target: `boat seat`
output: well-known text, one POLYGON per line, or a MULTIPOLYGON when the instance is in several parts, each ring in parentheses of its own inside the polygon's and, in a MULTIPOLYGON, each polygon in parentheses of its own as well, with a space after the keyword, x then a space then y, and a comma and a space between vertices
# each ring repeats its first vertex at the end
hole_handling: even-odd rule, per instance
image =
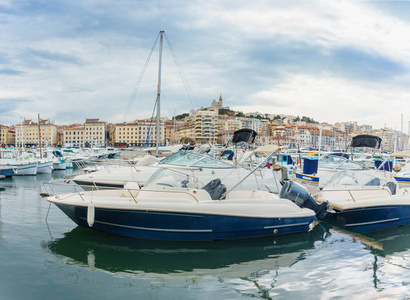
POLYGON ((222 181, 219 178, 212 180, 202 188, 207 191, 211 197, 212 200, 220 200, 221 196, 227 191, 227 189, 225 185, 220 182, 222 181))

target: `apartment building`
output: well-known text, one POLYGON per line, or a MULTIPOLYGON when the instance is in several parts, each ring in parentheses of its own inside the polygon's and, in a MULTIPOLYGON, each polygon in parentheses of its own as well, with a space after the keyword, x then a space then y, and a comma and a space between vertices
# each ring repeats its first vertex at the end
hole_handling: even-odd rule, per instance
POLYGON ((66 147, 85 147, 85 126, 83 125, 77 124, 73 124, 63 129, 63 146, 66 147))
POLYGON ((34 146, 38 147, 39 143, 39 127, 41 136, 42 146, 57 145, 57 127, 54 123, 47 120, 40 120, 40 125, 36 122, 31 121, 33 120, 25 120, 20 124, 16 125, 15 130, 15 139, 16 141, 15 146, 20 147, 23 145, 27 147, 34 146))
MULTIPOLYGON (((114 144, 115 146, 124 147, 149 146, 155 146, 157 142, 157 128, 155 123, 150 120, 138 120, 128 123, 120 123, 115 125, 114 144)), ((160 144, 164 144, 164 140, 165 134, 164 129, 165 125, 164 122, 161 122, 160 127, 160 144)), ((172 135, 172 131, 168 128, 170 131, 166 133, 170 136, 172 135)))
POLYGON ((98 119, 86 119, 84 125, 84 138, 85 146, 89 146, 93 147, 104 146, 106 145, 106 122, 101 121, 98 119))
POLYGON ((201 109, 196 111, 194 118, 194 138, 197 143, 214 143, 216 136, 216 121, 218 117, 218 112, 214 110, 205 109, 201 109))

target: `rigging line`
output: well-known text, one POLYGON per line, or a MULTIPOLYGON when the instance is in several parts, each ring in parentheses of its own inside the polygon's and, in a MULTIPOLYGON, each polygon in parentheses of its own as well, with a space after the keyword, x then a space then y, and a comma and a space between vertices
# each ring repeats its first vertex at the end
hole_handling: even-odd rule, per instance
POLYGON ((186 92, 191 104, 193 110, 194 109, 195 109, 193 104, 192 99, 194 100, 195 104, 197 104, 196 100, 193 94, 192 90, 189 85, 186 79, 186 77, 178 60, 175 52, 168 38, 167 39, 167 35, 164 34, 166 42, 167 42, 168 46, 170 49, 179 73, 183 82, 186 92), (191 98, 191 94, 192 94, 192 98, 191 98))
POLYGON ((161 97, 162 103, 165 103, 167 109, 168 115, 171 111, 170 108, 168 104, 168 102, 166 98, 165 96, 164 98, 164 94, 161 93, 161 97))
POLYGON ((153 122, 154 115, 156 108, 157 103, 158 101, 158 97, 157 97, 155 102, 154 107, 152 114, 151 120, 148 128, 146 141, 145 143, 145 147, 148 147, 149 142, 149 138, 151 129, 153 122))
POLYGON ((136 94, 146 70, 151 57, 154 50, 156 44, 160 35, 159 33, 157 36, 157 37, 145 62, 141 73, 137 81, 125 111, 123 118, 121 122, 124 123, 127 118, 132 106, 136 94))

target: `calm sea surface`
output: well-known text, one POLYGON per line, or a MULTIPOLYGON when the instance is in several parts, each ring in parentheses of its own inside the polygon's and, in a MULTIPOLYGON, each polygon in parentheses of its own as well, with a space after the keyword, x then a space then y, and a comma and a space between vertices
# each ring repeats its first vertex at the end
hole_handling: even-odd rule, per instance
POLYGON ((0 299, 226 299, 410 299, 410 226, 366 235, 354 235, 323 225, 317 225, 310 233, 266 239, 228 242, 161 242, 133 240, 78 227, 55 206, 49 207, 49 203, 38 195, 45 191, 42 182, 70 175, 73 171, 56 171, 51 175, 41 175, 0 180, 0 299))

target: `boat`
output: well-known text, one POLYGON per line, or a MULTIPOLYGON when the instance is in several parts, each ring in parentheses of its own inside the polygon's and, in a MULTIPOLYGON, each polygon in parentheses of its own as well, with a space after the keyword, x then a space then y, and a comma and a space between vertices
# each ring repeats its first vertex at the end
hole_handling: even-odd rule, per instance
POLYGON ((13 175, 19 176, 36 175, 37 173, 37 161, 31 156, 26 153, 22 153, 16 150, 0 150, 0 166, 11 168, 15 171, 13 175))
POLYGON ((41 159, 39 157, 37 164, 37 174, 51 174, 54 169, 53 165, 53 161, 52 160, 44 159, 45 158, 41 159))
MULTIPOLYGON (((287 189, 289 197, 286 194, 281 192, 281 196, 290 199, 294 199, 298 198, 305 199, 313 197, 319 204, 327 206, 327 210, 332 210, 323 220, 341 228, 360 233, 373 231, 401 226, 410 224, 410 195, 407 189, 400 188, 398 184, 394 179, 390 172, 385 172, 386 176, 384 179, 377 175, 351 170, 342 170, 333 175, 326 185, 315 194, 309 195, 306 188, 294 182, 285 183, 284 189, 287 189)), ((303 200, 297 200, 297 202, 302 204, 303 200)))
MULTIPOLYGON (((377 160, 373 157, 375 169, 366 167, 361 161, 353 161, 353 155, 349 157, 346 150, 346 153, 341 152, 328 154, 321 156, 308 156, 302 157, 303 163, 303 169, 294 171, 294 180, 305 185, 310 192, 314 192, 326 185, 329 179, 337 172, 341 170, 353 170, 377 176, 384 178, 384 171, 391 172, 392 168, 392 162, 387 159, 383 159, 377 160)), ((353 137, 350 146, 351 150, 358 148, 373 148, 374 151, 380 149, 381 141, 381 137, 370 135, 358 135, 353 137)))
POLYGON ((394 160, 395 166, 393 167, 394 175, 395 180, 398 182, 401 187, 410 187, 410 151, 399 151, 395 152, 390 155, 394 160))
POLYGON ((301 208, 293 202, 263 190, 246 190, 236 189, 240 183, 228 190, 220 179, 216 178, 207 183, 201 181, 196 177, 182 172, 164 168, 159 168, 142 189, 135 183, 130 182, 122 189, 99 190, 69 193, 47 197, 49 202, 54 204, 78 225, 127 237, 160 240, 212 240, 241 239, 274 236, 308 231, 315 218, 315 212, 307 208, 301 208))
POLYGON ((5 178, 9 178, 13 176, 15 172, 15 169, 11 166, 1 166, 0 164, 0 175, 4 176, 5 178))

